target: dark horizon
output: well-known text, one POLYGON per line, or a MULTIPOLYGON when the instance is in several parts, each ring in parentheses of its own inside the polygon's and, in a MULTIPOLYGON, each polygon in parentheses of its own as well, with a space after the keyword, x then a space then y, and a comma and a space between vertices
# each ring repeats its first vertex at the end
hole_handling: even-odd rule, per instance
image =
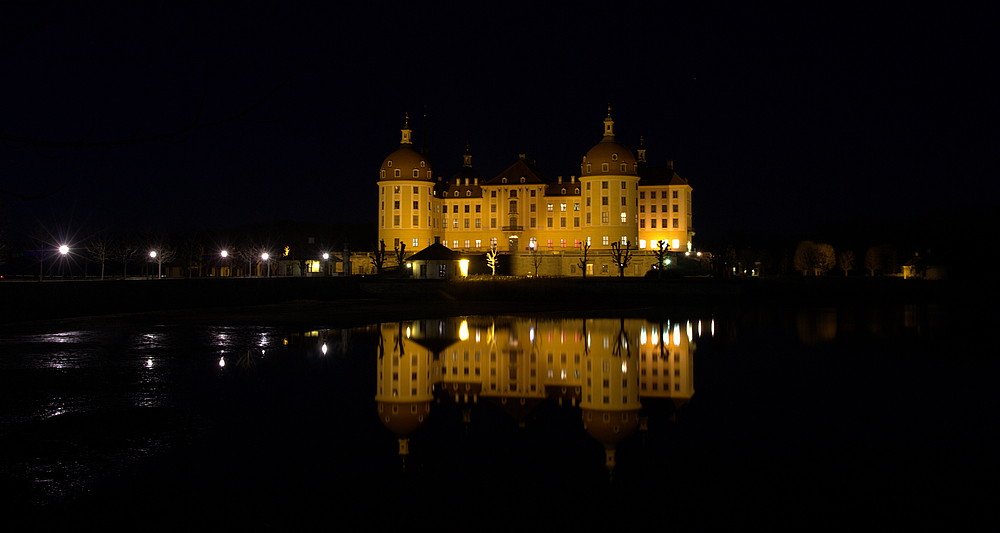
POLYGON ((0 32, 0 59, 7 71, 2 133, 43 141, 112 141, 158 134, 234 116, 259 103, 247 117, 176 137, 177 144, 156 141, 115 148, 50 148, 5 142, 3 190, 27 196, 59 191, 36 201, 0 196, 12 238, 23 237, 41 225, 81 237, 106 229, 179 232, 284 220, 330 223, 375 223, 377 166, 397 145, 406 112, 418 147, 426 136, 436 175, 448 179, 458 171, 468 142, 476 171, 486 178, 500 174, 524 152, 550 181, 579 174, 581 156, 598 141, 609 103, 618 139, 635 152, 641 136, 651 165, 673 161, 676 171, 693 186, 695 246, 735 232, 772 233, 793 238, 841 221, 985 209, 990 201, 979 191, 986 178, 974 161, 985 149, 986 120, 964 110, 977 96, 958 96, 980 76, 975 57, 944 51, 972 49, 980 35, 961 15, 827 12, 815 7, 780 13, 757 10, 715 13, 671 7, 621 9, 615 17, 536 6, 526 11, 485 9, 442 18, 416 12, 355 13, 303 3, 276 10, 184 3, 136 8, 125 16, 108 6, 52 5, 2 8, 13 26, 41 25, 21 38, 21 32, 0 32), (924 36, 933 23, 935 41, 924 36))

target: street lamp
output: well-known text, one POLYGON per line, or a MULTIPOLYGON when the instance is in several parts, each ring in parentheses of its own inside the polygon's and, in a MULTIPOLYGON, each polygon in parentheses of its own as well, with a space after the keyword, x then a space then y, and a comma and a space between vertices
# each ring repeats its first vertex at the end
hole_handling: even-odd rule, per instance
POLYGON ((154 250, 149 252, 150 259, 157 262, 158 268, 158 272, 157 279, 160 279, 161 275, 162 262, 159 260, 157 260, 157 252, 154 250))
POLYGON ((327 266, 329 258, 329 253, 324 252, 322 255, 323 261, 323 270, 322 275, 325 276, 327 275, 327 266))
POLYGON ((222 277, 222 272, 223 266, 222 266, 228 256, 229 255, 227 250, 222 250, 220 253, 221 257, 219 275, 219 277, 222 277))
POLYGON ((269 255, 267 252, 263 252, 265 253, 262 253, 261 258, 266 264, 266 269, 267 273, 266 274, 268 278, 269 276, 269 255))

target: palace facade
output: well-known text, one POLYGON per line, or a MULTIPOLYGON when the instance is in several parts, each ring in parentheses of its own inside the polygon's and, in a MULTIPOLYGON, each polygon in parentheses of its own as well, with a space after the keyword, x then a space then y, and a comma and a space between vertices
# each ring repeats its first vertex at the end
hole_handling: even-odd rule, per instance
MULTIPOLYGON (((379 237, 389 248, 403 244, 414 253, 436 243, 467 253, 484 253, 494 246, 508 258, 511 274, 569 275, 579 273, 579 259, 588 243, 587 275, 618 275, 617 266, 607 264, 612 244, 630 245, 634 257, 625 275, 643 275, 656 261, 651 251, 663 240, 675 251, 691 252, 693 239, 691 186, 674 172, 672 162, 663 168, 647 165, 641 143, 637 155, 616 140, 610 110, 604 121, 603 138, 583 156, 579 175, 550 183, 524 155, 500 175, 485 180, 473 169, 471 153, 465 152, 462 169, 449 180, 434 176, 430 159, 413 148, 411 128, 404 124, 400 147, 385 158, 379 171, 379 237), (554 258, 538 262, 539 255, 554 258)), ((418 277, 428 277, 423 273, 414 273, 418 277)))

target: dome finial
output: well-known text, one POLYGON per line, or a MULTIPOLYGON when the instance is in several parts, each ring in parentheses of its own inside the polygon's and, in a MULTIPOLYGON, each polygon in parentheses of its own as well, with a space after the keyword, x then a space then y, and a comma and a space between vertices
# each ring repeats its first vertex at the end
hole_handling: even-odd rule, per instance
POLYGON ((601 142, 614 142, 613 124, 614 122, 611 117, 611 106, 609 102, 608 109, 608 114, 604 121, 604 137, 601 142))
POLYGON ((405 113, 404 127, 401 131, 402 134, 401 145, 408 145, 412 144, 411 135, 412 131, 408 125, 408 113, 409 112, 405 113))
POLYGON ((468 141, 467 140, 465 153, 463 157, 463 167, 472 167, 472 158, 468 141))

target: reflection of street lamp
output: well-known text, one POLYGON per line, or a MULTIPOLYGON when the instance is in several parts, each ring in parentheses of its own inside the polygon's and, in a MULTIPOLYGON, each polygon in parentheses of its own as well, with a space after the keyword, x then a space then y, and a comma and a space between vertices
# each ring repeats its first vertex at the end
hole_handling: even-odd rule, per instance
POLYGON ((157 253, 154 249, 154 251, 150 251, 149 255, 151 259, 152 260, 157 262, 158 268, 158 274, 157 278, 159 279, 161 276, 161 272, 162 262, 158 260, 157 259, 157 253))
POLYGON ((263 252, 265 253, 262 253, 261 258, 266 264, 267 277, 269 277, 269 255, 267 252, 263 252))
POLYGON ((223 265, 228 256, 228 251, 223 249, 220 253, 221 257, 220 263, 220 267, 219 276, 222 277, 222 273, 223 265))

